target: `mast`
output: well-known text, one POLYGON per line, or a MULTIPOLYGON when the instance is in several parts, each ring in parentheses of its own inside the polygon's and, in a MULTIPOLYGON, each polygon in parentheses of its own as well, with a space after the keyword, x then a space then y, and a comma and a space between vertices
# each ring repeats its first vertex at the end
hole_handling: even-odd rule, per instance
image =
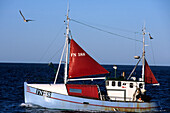
POLYGON ((64 73, 64 83, 65 85, 67 81, 68 71, 67 73, 68 63, 68 52, 69 38, 69 22, 70 18, 68 17, 69 15, 69 4, 68 2, 67 11, 67 21, 66 34, 66 57, 65 62, 66 60, 65 64, 64 73))
POLYGON ((60 60, 57 72, 55 77, 54 84, 55 84, 57 79, 61 64, 64 53, 64 51, 66 56, 64 57, 66 58, 65 61, 64 74, 64 84, 66 84, 67 80, 67 76, 68 76, 67 72, 68 64, 68 52, 69 38, 69 19, 68 15, 69 11, 69 7, 67 7, 67 21, 66 34, 66 39, 62 54, 60 60))
POLYGON ((142 65, 142 81, 144 81, 144 78, 145 74, 144 76, 145 69, 144 71, 145 61, 145 37, 146 31, 145 33, 146 28, 145 27, 145 22, 144 25, 142 32, 143 30, 143 47, 142 60, 143 58, 142 65))

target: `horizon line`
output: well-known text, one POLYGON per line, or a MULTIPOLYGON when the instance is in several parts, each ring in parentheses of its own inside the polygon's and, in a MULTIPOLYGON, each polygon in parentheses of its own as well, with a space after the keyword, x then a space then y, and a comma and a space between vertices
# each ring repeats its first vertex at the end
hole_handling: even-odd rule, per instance
MULTIPOLYGON (((6 64, 4 63, 9 64, 48 64, 51 62, 25 62, 19 61, 21 62, 17 61, 0 61, 0 64, 6 64)), ((131 64, 133 63, 128 64, 124 64, 120 63, 116 64, 117 63, 98 63, 101 65, 127 65, 134 66, 137 64, 131 64)), ((165 66, 170 67, 170 63, 169 65, 167 64, 168 65, 164 64, 166 65, 162 64, 151 64, 148 66, 165 66)), ((60 63, 54 62, 51 63, 55 64, 59 64, 60 63)), ((141 64, 138 66, 143 66, 141 64)))

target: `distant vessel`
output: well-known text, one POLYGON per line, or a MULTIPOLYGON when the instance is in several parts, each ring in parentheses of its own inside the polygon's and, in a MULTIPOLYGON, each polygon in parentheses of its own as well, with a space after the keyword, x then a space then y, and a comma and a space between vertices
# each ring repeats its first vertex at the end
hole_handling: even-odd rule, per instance
POLYGON ((24 89, 25 103, 29 103, 41 106, 47 108, 66 110, 70 110, 93 111, 112 111, 135 112, 141 112, 157 110, 160 106, 156 102, 152 102, 150 97, 145 95, 145 83, 154 84, 158 84, 158 82, 154 76, 145 58, 145 27, 143 30, 143 53, 141 59, 138 55, 134 57, 139 60, 132 72, 127 79, 123 78, 119 79, 113 78, 110 79, 105 77, 85 78, 80 78, 85 76, 101 74, 105 74, 110 73, 98 63, 81 48, 72 38, 70 40, 69 34, 70 30, 69 29, 69 22, 70 18, 68 16, 69 11, 67 11, 67 26, 66 33, 67 31, 65 45, 63 50, 58 68, 54 82, 54 84, 29 84, 26 82, 24 82, 24 89), (97 85, 81 84, 69 84, 68 81, 85 80, 93 80, 95 79, 104 79, 106 85, 107 95, 103 95, 100 91, 100 87, 96 84, 97 85), (64 84, 57 84, 56 82, 58 74, 60 69, 62 58, 64 53, 66 54, 65 65, 65 69, 63 77, 64 77, 64 84), (130 75, 134 74, 133 73, 136 67, 143 58, 142 73, 142 77, 138 80, 130 75), (69 57, 69 72, 68 69, 68 55, 69 57), (69 48, 70 43, 70 52, 68 52, 69 48))

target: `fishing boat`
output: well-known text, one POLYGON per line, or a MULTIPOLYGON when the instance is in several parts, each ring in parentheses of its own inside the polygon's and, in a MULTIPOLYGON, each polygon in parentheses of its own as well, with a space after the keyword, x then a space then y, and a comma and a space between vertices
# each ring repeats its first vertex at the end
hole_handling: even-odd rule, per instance
POLYGON ((68 15, 69 11, 67 11, 67 19, 66 36, 65 43, 56 74, 56 76, 53 84, 33 84, 24 82, 24 91, 25 103, 37 105, 45 108, 66 110, 85 111, 111 111, 134 112, 139 112, 152 111, 156 110, 160 107, 157 102, 151 101, 151 98, 146 95, 145 84, 158 84, 158 82, 154 76, 145 58, 145 27, 143 30, 143 50, 142 57, 136 56, 139 60, 137 64, 127 79, 123 78, 123 79, 110 78, 102 77, 94 77, 92 78, 87 76, 102 74, 108 74, 109 72, 97 62, 80 47, 73 38, 70 38, 70 34, 69 23, 70 19, 68 15), (106 93, 105 95, 102 94, 100 88, 98 84, 94 85, 88 84, 70 84, 68 81, 95 80, 102 79, 105 81, 106 93), (64 83, 56 83, 59 72, 64 54, 65 54, 65 63, 63 79, 64 77, 64 83), (136 78, 132 77, 132 75, 135 70, 137 66, 142 59, 142 77, 137 80, 136 78), (69 58, 69 66, 68 63, 68 56, 69 58))

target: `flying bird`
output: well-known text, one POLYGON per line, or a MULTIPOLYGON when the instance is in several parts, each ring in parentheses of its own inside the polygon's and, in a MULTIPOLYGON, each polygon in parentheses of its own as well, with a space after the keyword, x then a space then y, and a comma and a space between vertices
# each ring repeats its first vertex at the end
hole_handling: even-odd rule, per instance
POLYGON ((21 11, 20 9, 19 11, 21 15, 24 20, 24 22, 35 21, 33 20, 28 19, 26 20, 21 11))

